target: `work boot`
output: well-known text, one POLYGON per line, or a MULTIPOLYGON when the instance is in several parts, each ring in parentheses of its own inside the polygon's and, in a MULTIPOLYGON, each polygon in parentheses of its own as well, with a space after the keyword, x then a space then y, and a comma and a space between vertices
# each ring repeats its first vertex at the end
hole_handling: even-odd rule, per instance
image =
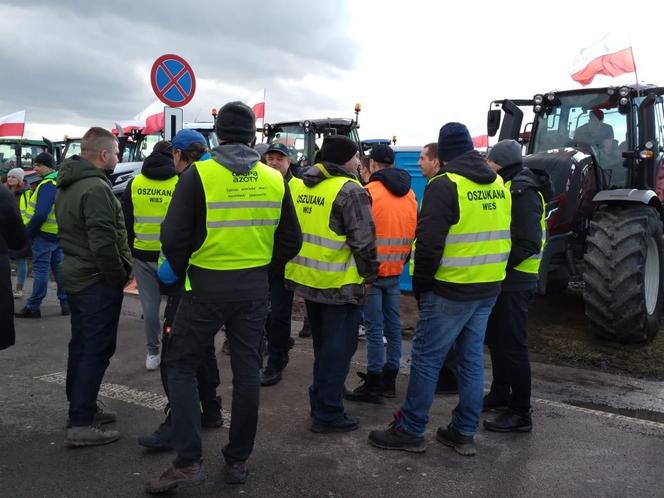
POLYGON ((268 364, 261 372, 261 386, 270 386, 274 385, 278 383, 282 380, 282 374, 283 370, 282 368, 278 368, 268 363, 268 364))
POLYGON ((25 307, 23 309, 18 312, 15 313, 15 317, 20 318, 32 318, 36 319, 41 318, 41 314, 39 309, 35 310, 25 307))
POLYGON ((366 372, 368 373, 357 372, 357 375, 362 379, 362 383, 352 391, 345 391, 344 398, 350 401, 363 402, 378 404, 383 404, 384 400, 382 392, 382 373, 378 373, 366 372))
POLYGON ((248 474, 245 462, 237 462, 233 464, 225 463, 222 469, 222 473, 225 484, 244 484, 247 479, 247 474, 248 474))
POLYGON ((223 417, 221 411, 221 397, 217 396, 214 400, 206 401, 201 402, 202 409, 201 418, 201 425, 205 428, 217 428, 223 426, 223 417))
POLYGON ((137 441, 139 445, 152 450, 161 451, 165 451, 172 450, 170 417, 165 420, 165 421, 161 423, 157 430, 149 436, 140 436, 137 441))
POLYGON ((101 445, 112 443, 120 438, 120 434, 119 431, 113 430, 104 430, 93 425, 91 426, 78 426, 68 428, 66 432, 65 445, 69 447, 81 447, 101 445))
POLYGON ((315 433, 342 433, 354 431, 359 428, 359 419, 355 417, 350 417, 345 414, 341 420, 331 423, 325 423, 314 420, 310 428, 311 431, 315 433))
POLYGON ((503 433, 510 432, 530 432, 532 429, 532 420, 530 412, 524 413, 522 414, 510 409, 500 413, 500 414, 492 420, 485 420, 483 423, 485 428, 490 431, 503 433))
POLYGON ((438 428, 436 436, 437 441, 445 445, 453 448, 458 454, 465 456, 472 456, 476 455, 476 448, 473 436, 465 436, 461 434, 450 424, 445 429, 441 427, 438 428))
POLYGON ((151 494, 159 493, 163 493, 179 487, 189 487, 202 484, 205 480, 205 474, 201 463, 195 463, 187 467, 179 468, 172 465, 162 473, 159 478, 149 482, 146 487, 146 491, 151 494))
POLYGON ((424 437, 412 435, 399 426, 395 419, 386 430, 380 431, 372 431, 369 433, 368 440, 371 445, 378 448, 390 450, 398 450, 416 453, 422 453, 426 451, 426 445, 424 437))
POLYGON ((394 398, 396 395, 396 380, 398 373, 399 369, 391 369, 384 365, 383 371, 382 382, 382 395, 387 398, 394 398))
POLYGON ((490 391, 483 399, 483 405, 482 412, 497 411, 503 411, 507 410, 508 404, 507 397, 500 396, 495 393, 490 391))
POLYGON ((311 330, 310 326, 309 321, 306 315, 305 316, 303 321, 303 325, 301 329, 298 334, 298 336, 302 338, 306 338, 311 337, 311 330))

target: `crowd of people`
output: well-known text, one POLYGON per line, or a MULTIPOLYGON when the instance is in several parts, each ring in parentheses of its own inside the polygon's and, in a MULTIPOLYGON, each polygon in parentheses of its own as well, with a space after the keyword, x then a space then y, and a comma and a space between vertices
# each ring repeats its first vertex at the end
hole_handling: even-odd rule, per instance
MULTIPOLYGON (((165 419, 153 434, 138 438, 141 446, 177 452, 172 465, 147 485, 147 492, 158 493, 204 481, 200 428, 222 425, 214 336, 223 328, 228 340, 233 381, 229 442, 223 449, 225 483, 244 484, 257 430, 260 387, 278 384, 289 361, 293 296, 303 297, 314 349, 313 376, 309 391, 311 431, 318 434, 349 432, 359 428, 360 420, 347 412, 343 401, 377 403, 396 397, 401 358, 400 277, 408 261, 420 314, 413 340, 410 374, 404 401, 385 429, 369 432, 369 444, 382 449, 422 452, 426 449, 425 433, 435 393, 447 382, 446 392, 458 392, 459 401, 447 426, 438 428, 435 439, 467 457, 476 454, 474 438, 483 411, 496 410, 496 416, 483 422, 487 430, 501 432, 531 431, 530 374, 526 335, 528 304, 534 292, 545 235, 543 194, 546 178, 522 166, 520 143, 501 140, 485 157, 475 150, 466 126, 449 122, 440 129, 438 140, 423 147, 418 163, 428 182, 419 206, 407 171, 395 167, 395 152, 387 145, 375 145, 366 159, 350 137, 326 136, 313 164, 295 176, 286 144, 271 143, 262 155, 255 148, 255 117, 250 107, 236 101, 222 106, 214 126, 220 145, 207 151, 205 137, 193 130, 182 130, 171 140, 158 143, 118 202, 106 177, 118 161, 118 140, 108 131, 94 126, 82 137, 81 154, 64 162, 56 172, 51 158, 38 156, 36 170, 42 179, 31 196, 21 182, 21 170, 12 170, 0 200, 0 278, 5 289, 0 306, 13 310, 8 249, 16 261, 20 284, 26 272, 18 265, 32 250, 34 279, 32 296, 15 316, 35 319, 47 289, 49 267, 56 279, 62 314, 72 314, 66 388, 70 412, 64 444, 74 447, 110 444, 120 437, 119 431, 103 427, 116 420, 116 414, 96 403, 100 385, 115 349, 124 287, 135 275, 144 317, 148 370, 160 370, 168 405, 165 419), (351 360, 357 349, 359 322, 363 321, 367 339, 367 367, 358 386, 345 388, 351 360), (483 392, 483 343, 490 349, 494 379, 489 394, 483 392), (161 296, 167 296, 163 320, 160 315, 161 296), (267 341, 267 362, 263 368, 264 337, 267 341)), ((10 313, 11 333, 3 334, 0 347, 7 347, 15 341, 10 313)))

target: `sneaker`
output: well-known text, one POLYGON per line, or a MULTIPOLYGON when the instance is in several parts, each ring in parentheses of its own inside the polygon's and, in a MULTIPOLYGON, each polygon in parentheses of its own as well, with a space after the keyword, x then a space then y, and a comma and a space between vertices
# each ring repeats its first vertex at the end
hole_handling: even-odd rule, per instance
POLYGON ((278 383, 282 380, 282 375, 283 369, 277 368, 269 364, 261 371, 261 386, 270 386, 274 385, 278 383))
POLYGON ((23 309, 18 312, 15 313, 15 317, 20 318, 35 318, 33 319, 41 318, 41 314, 39 309, 35 310, 25 307, 23 309))
POLYGON ((392 422, 385 431, 370 431, 368 438, 369 442, 372 446, 383 449, 392 450, 398 450, 416 453, 422 453, 426 451, 426 444, 423 436, 415 436, 405 431, 394 422, 392 422))
POLYGON ((355 417, 350 417, 344 414, 344 417, 339 421, 332 423, 325 423, 314 420, 310 428, 311 432, 318 433, 342 433, 354 431, 359 428, 359 419, 355 417))
POLYGON ((436 436, 437 441, 445 445, 453 448, 458 454, 465 456, 476 456, 476 448, 473 436, 467 436, 461 435, 451 424, 446 428, 438 428, 436 436))
POLYGON ((24 295, 22 290, 18 289, 13 291, 13 298, 15 299, 19 299, 23 298, 24 295))
POLYGON ((225 484, 245 484, 248 474, 245 462, 237 462, 233 464, 225 463, 222 469, 222 473, 225 484))
POLYGON ((97 411, 95 414, 94 421, 95 425, 103 425, 116 422, 117 420, 117 413, 114 411, 109 409, 104 406, 100 405, 100 402, 98 402, 97 407, 97 411))
POLYGON ((68 428, 66 432, 65 445, 69 447, 82 447, 108 444, 118 440, 121 437, 119 431, 113 430, 104 430, 93 425, 94 426, 80 426, 68 428))
POLYGON ((64 316, 69 316, 70 314, 70 309, 68 305, 61 305, 61 315, 64 316))
POLYGON ((495 395, 490 391, 483 399, 483 405, 482 412, 497 411, 504 411, 508 408, 506 399, 499 397, 495 395))
POLYGON ((172 450, 170 418, 168 416, 165 421, 161 423, 159 427, 149 436, 142 436, 138 437, 137 441, 139 445, 152 450, 161 451, 172 450))
POLYGON ((495 418, 492 420, 486 420, 482 423, 486 429, 493 432, 499 432, 503 433, 510 432, 530 432, 532 429, 532 419, 530 413, 522 414, 516 412, 510 409, 501 413, 495 418))
POLYGON ((150 371, 154 371, 158 369, 160 365, 161 361, 161 359, 159 354, 155 355, 147 354, 146 359, 145 365, 147 370, 150 371))
POLYGON ((201 463, 195 463, 187 467, 177 468, 172 465, 162 473, 160 477, 149 482, 146 487, 146 491, 151 494, 159 493, 163 493, 176 488, 183 487, 189 487, 202 484, 205 480, 205 474, 201 463))

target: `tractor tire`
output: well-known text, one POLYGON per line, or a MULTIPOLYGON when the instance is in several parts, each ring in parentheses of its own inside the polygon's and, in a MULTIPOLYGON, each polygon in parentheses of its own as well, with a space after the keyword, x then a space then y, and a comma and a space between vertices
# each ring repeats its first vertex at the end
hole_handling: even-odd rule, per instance
POLYGON ((664 294, 664 253, 662 243, 662 223, 656 210, 645 205, 609 206, 598 209, 593 216, 586 241, 585 268, 583 276, 585 284, 584 295, 586 315, 595 334, 603 338, 624 343, 643 342, 655 336, 659 330, 664 294))

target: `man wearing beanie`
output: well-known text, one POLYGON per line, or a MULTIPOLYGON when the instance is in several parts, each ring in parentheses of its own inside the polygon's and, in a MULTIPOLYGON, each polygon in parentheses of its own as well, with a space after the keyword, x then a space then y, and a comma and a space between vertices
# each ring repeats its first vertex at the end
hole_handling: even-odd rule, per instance
POLYGON ((344 383, 349 370, 351 359, 357 347, 361 303, 369 286, 376 280, 379 266, 375 243, 375 228, 373 223, 369 196, 355 176, 359 162, 358 146, 349 138, 344 136, 330 136, 325 138, 320 151, 320 161, 303 173, 303 185, 297 193, 295 204, 304 242, 298 256, 287 263, 285 272, 286 286, 304 298, 313 338, 314 358, 313 382, 309 389, 312 425, 310 430, 316 433, 346 432, 358 429, 359 419, 347 415, 343 406, 344 383))
POLYGON ((221 145, 213 150, 211 158, 194 162, 180 177, 161 228, 161 249, 165 260, 160 267, 160 278, 170 273, 176 279, 163 282, 172 285, 178 280, 184 283, 185 291, 177 311, 169 342, 163 354, 167 372, 172 421, 172 444, 177 453, 175 461, 160 477, 148 483, 147 492, 159 493, 184 485, 195 485, 203 482, 200 409, 196 381, 196 371, 207 356, 206 349, 219 329, 225 324, 230 347, 233 382, 231 424, 228 443, 222 450, 225 461, 223 473, 225 482, 231 484, 245 483, 247 476, 246 461, 252 452, 257 427, 262 356, 261 350, 268 305, 268 271, 271 265, 282 266, 298 252, 302 239, 288 186, 280 173, 259 161, 260 155, 249 146, 255 139, 255 115, 249 107, 239 102, 231 102, 221 108, 214 126, 221 145))
POLYGON ((63 258, 63 253, 58 238, 58 227, 55 214, 55 203, 57 173, 53 156, 47 152, 42 152, 36 156, 33 166, 36 172, 42 179, 30 199, 26 213, 29 220, 26 227, 31 243, 33 267, 33 286, 31 295, 27 300, 23 309, 15 314, 17 318, 41 318, 40 305, 47 293, 49 278, 49 270, 51 270, 57 285, 57 295, 60 302, 62 315, 70 315, 69 307, 66 294, 62 285, 60 268, 63 258))
POLYGON ((544 198, 542 193, 547 185, 548 178, 544 172, 531 170, 522 166, 522 146, 514 140, 502 140, 489 151, 488 162, 510 189, 512 196, 512 216, 511 233, 512 245, 507 265, 507 274, 487 325, 486 340, 491 356, 493 377, 490 391, 484 399, 484 411, 508 408, 493 419, 483 421, 487 430, 499 432, 528 432, 532 428, 530 399, 531 391, 531 375, 527 344, 527 332, 528 304, 536 289, 541 255, 546 236, 544 216, 544 198))
POLYGON ((425 190, 417 227, 413 287, 421 311, 413 341, 411 371, 406 399, 386 431, 371 431, 368 442, 378 448, 420 452, 427 450, 424 435, 440 369, 451 346, 456 342, 459 383, 459 400, 449 425, 438 429, 436 439, 465 456, 475 455, 474 433, 477 429, 482 408, 483 386, 483 343, 488 317, 499 293, 510 251, 511 197, 503 182, 474 148, 467 128, 461 123, 448 123, 439 130, 438 155, 442 165, 439 172, 430 179, 425 190))

